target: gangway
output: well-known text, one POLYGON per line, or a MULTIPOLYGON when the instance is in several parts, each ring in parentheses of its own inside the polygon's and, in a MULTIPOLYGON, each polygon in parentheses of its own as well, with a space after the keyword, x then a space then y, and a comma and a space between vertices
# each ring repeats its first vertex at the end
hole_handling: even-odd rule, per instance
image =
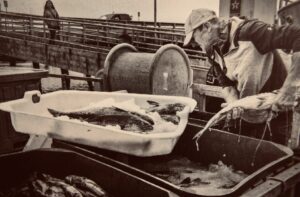
MULTIPOLYGON (((125 29, 132 38, 133 44, 140 52, 154 52, 164 44, 171 43, 181 46, 184 38, 183 26, 178 24, 168 23, 158 23, 159 26, 155 27, 150 22, 131 22, 109 21, 97 19, 70 18, 64 17, 59 19, 60 28, 58 35, 59 39, 55 40, 55 44, 50 44, 48 29, 45 24, 45 20, 54 20, 52 19, 46 19, 41 16, 25 14, 4 12, 0 12, 0 54, 15 58, 41 63, 90 75, 94 75, 97 71, 103 67, 103 63, 107 54, 112 47, 120 43, 120 35, 125 29)), ((198 50, 183 48, 195 66, 200 65, 205 66, 206 61, 205 54, 198 50)))

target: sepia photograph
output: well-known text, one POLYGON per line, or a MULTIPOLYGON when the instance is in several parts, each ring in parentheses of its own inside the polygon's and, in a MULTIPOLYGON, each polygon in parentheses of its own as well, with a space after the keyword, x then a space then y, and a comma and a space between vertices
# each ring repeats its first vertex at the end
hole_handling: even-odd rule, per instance
POLYGON ((0 0, 0 197, 249 197, 300 197, 300 0, 0 0))

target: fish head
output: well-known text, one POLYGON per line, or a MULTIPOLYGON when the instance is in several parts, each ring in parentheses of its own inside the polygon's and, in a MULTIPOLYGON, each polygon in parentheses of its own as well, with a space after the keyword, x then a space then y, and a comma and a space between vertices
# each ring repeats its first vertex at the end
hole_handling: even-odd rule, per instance
POLYGON ((182 111, 184 109, 185 105, 180 103, 175 103, 173 106, 175 111, 182 111))
POLYGON ((139 124, 133 123, 129 124, 123 125, 125 126, 121 129, 127 131, 136 131, 145 132, 153 130, 153 126, 148 124, 138 123, 139 124))
POLYGON ((141 121, 140 127, 139 125, 141 131, 152 131, 153 130, 153 126, 147 122, 141 121))

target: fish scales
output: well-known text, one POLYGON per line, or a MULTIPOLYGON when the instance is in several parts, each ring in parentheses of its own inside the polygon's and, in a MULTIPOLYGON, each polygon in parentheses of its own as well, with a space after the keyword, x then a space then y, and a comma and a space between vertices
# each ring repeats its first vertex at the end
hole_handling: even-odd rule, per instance
POLYGON ((64 112, 52 109, 49 108, 48 110, 54 117, 63 116, 67 116, 72 119, 77 119, 85 121, 90 123, 93 124, 104 126, 108 125, 112 125, 113 126, 118 125, 123 129, 133 128, 137 127, 139 130, 144 131, 148 131, 153 130, 153 126, 154 122, 151 118, 145 119, 141 118, 145 115, 138 116, 137 113, 133 113, 113 107, 103 107, 105 108, 101 108, 92 110, 88 110, 68 112, 64 112), (152 121, 148 120, 151 119, 152 121))

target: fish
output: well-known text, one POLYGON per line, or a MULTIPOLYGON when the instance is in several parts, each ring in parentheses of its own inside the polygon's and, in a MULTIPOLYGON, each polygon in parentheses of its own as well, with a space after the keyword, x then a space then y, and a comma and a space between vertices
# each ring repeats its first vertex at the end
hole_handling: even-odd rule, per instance
POLYGON ((151 112, 156 112, 160 114, 161 115, 176 115, 176 112, 182 111, 185 107, 185 105, 181 103, 174 103, 161 105, 157 102, 149 100, 146 101, 153 106, 146 111, 151 112))
POLYGON ((63 192, 67 195, 65 196, 76 197, 83 197, 83 195, 74 187, 70 185, 65 183, 66 182, 55 180, 48 180, 47 183, 51 185, 53 185, 49 188, 54 187, 59 187, 63 189, 63 192))
POLYGON ((154 122, 152 118, 146 115, 141 114, 136 112, 128 111, 120 108, 114 107, 115 108, 119 110, 120 111, 126 112, 132 115, 137 116, 145 120, 151 124, 152 125, 154 125, 154 122))
POLYGON ((83 189, 75 188, 85 197, 100 197, 88 191, 82 190, 83 189))
POLYGON ((145 115, 139 114, 136 112, 131 112, 115 107, 102 107, 104 108, 99 108, 91 110, 72 111, 68 112, 64 112, 49 108, 48 109, 49 113, 56 117, 63 116, 67 116, 71 119, 76 119, 87 122, 93 124, 103 126, 110 125, 114 126, 119 125, 122 130, 131 131, 140 131, 144 132, 153 130, 153 126, 154 122, 151 118, 145 115))
POLYGON ((267 125, 269 125, 271 120, 275 117, 276 117, 276 113, 271 110, 271 108, 274 102, 277 95, 277 91, 272 91, 274 92, 263 93, 243 98, 228 104, 227 106, 222 109, 211 118, 204 127, 204 128, 197 133, 193 138, 196 142, 197 149, 199 148, 198 146, 198 142, 203 133, 216 124, 226 118, 228 112, 232 111, 235 108, 240 108, 245 111, 244 112, 256 110, 254 111, 264 111, 268 112, 267 125))
POLYGON ((66 182, 87 192, 89 192, 97 196, 98 197, 106 197, 107 195, 107 193, 97 184, 93 181, 87 178, 74 175, 70 175, 65 178, 65 180, 66 182))
POLYGON ((62 197, 68 196, 73 197, 83 197, 83 195, 74 187, 73 186, 66 183, 62 180, 55 178, 45 174, 42 174, 37 176, 35 180, 33 180, 31 184, 33 188, 33 191, 36 196, 47 197, 53 196, 62 197))
POLYGON ((172 122, 173 124, 178 125, 180 121, 180 117, 176 115, 161 115, 161 118, 168 122, 172 122))
POLYGON ((161 105, 157 102, 149 100, 146 101, 153 107, 151 107, 148 109, 147 110, 148 114, 150 112, 157 112, 160 116, 163 119, 168 122, 172 122, 173 124, 178 125, 180 121, 180 117, 176 115, 176 113, 182 111, 185 107, 185 105, 180 103, 167 104, 161 105))

